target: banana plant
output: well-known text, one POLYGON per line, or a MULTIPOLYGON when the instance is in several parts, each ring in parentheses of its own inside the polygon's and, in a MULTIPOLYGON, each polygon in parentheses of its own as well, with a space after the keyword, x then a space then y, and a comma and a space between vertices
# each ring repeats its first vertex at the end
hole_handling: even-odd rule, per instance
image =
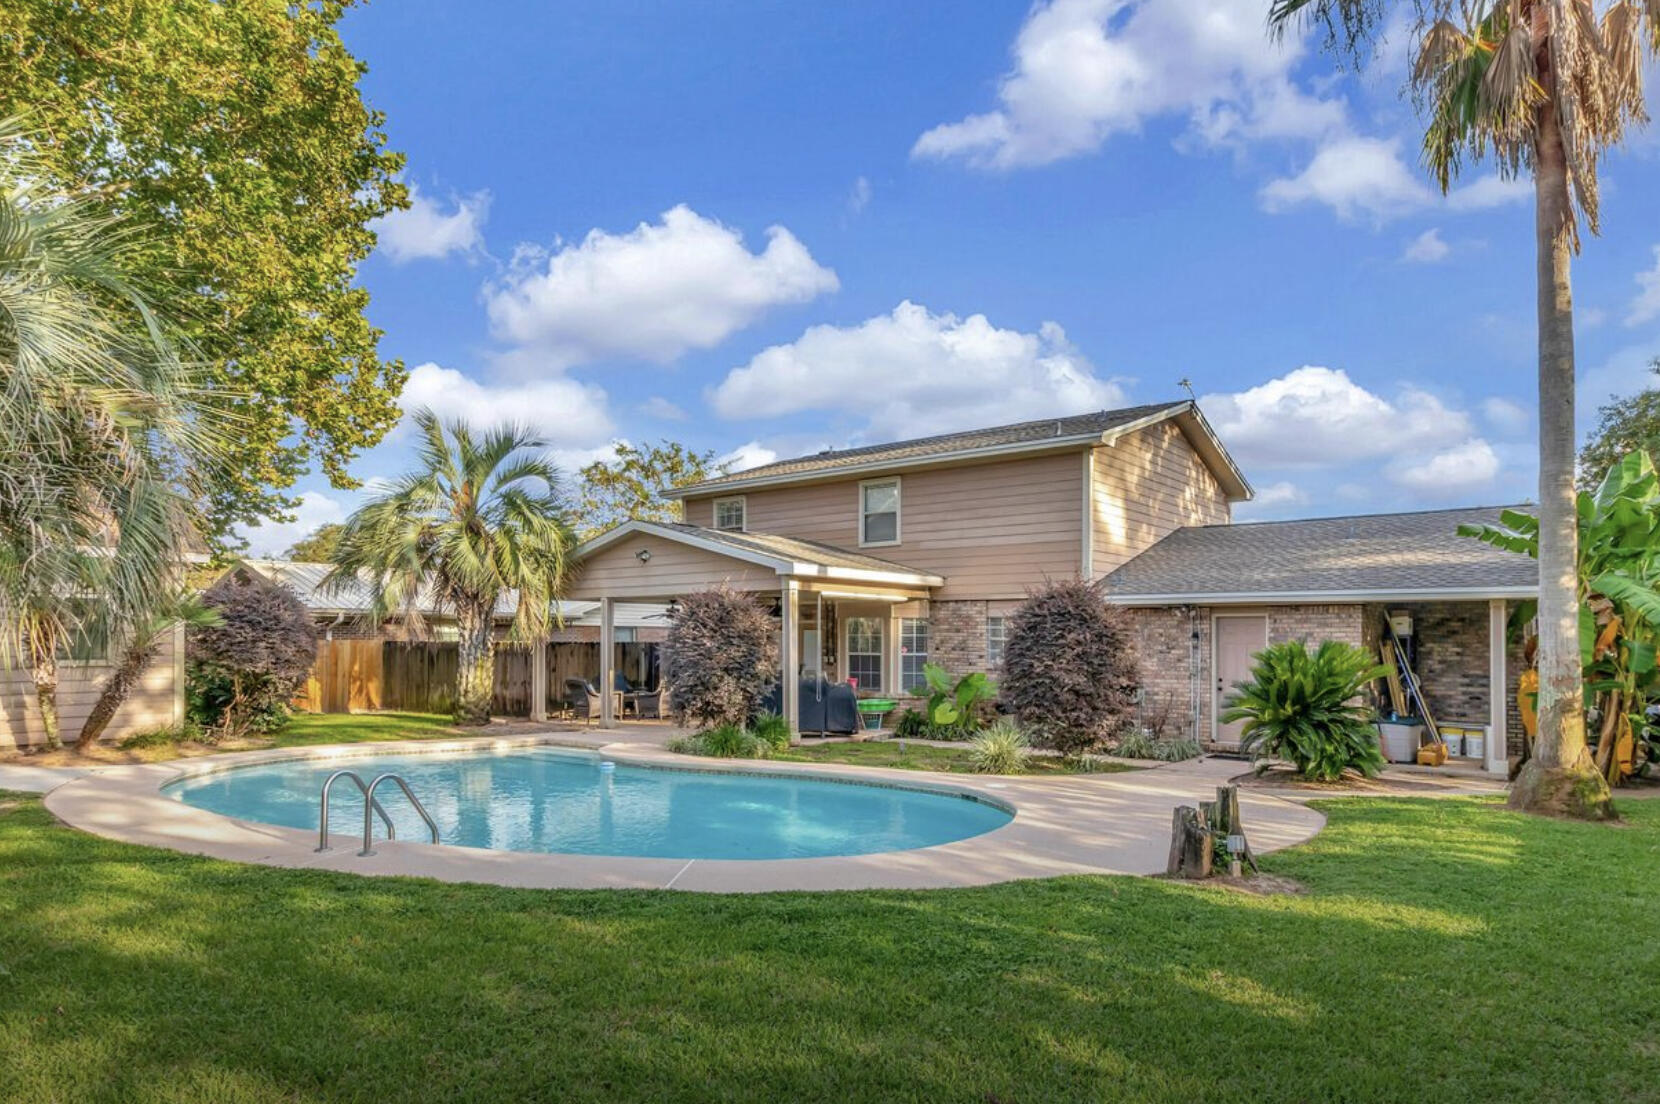
POLYGON ((972 672, 955 681, 943 667, 935 663, 926 663, 923 669, 925 684, 930 693, 927 710, 929 720, 935 728, 947 729, 960 727, 968 732, 976 728, 976 706, 995 697, 996 686, 984 673, 972 672))
MULTIPOLYGON (((1660 694, 1660 525, 1660 476, 1649 453, 1634 450, 1612 467, 1595 491, 1581 491, 1577 497, 1579 540, 1578 587, 1580 600, 1579 635, 1587 707, 1596 709, 1600 718, 1596 763, 1611 784, 1640 768, 1650 756, 1637 743, 1645 728, 1644 708, 1660 694)), ((1508 551, 1537 558, 1539 525, 1537 517, 1522 510, 1505 510, 1498 525, 1462 525, 1458 532, 1508 551)), ((1520 604, 1512 623, 1531 621, 1535 607, 1531 601, 1520 604)))

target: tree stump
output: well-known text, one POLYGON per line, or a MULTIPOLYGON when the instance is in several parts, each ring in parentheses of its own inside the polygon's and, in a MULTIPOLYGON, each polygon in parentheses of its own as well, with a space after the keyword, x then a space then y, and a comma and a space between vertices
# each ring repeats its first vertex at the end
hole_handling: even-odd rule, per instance
POLYGON ((1254 872, 1260 872, 1245 836, 1240 812, 1237 785, 1218 786, 1215 807, 1216 811, 1209 821, 1214 835, 1225 843, 1227 836, 1238 835, 1244 846, 1238 857, 1254 872))
MULTIPOLYGON (((1197 806, 1178 806, 1173 813, 1172 838, 1167 867, 1167 874, 1192 879, 1206 878, 1214 873, 1214 858, 1218 845, 1224 846, 1229 835, 1237 835, 1243 840, 1245 835, 1239 809, 1237 786, 1220 786, 1215 800, 1202 802, 1197 806)), ((1247 841, 1238 857, 1255 872, 1260 872, 1247 841)))
POLYGON ((1180 806, 1174 809, 1172 839, 1167 871, 1168 875, 1194 879, 1206 878, 1212 874, 1212 837, 1202 811, 1194 806, 1180 806))

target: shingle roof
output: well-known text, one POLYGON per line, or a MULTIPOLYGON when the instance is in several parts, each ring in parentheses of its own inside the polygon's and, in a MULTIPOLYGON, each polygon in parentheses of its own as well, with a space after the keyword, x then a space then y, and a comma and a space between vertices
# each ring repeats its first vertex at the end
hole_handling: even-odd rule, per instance
POLYGON ((912 460, 999 447, 1041 443, 1048 440, 1101 434, 1137 421, 1187 410, 1191 404, 1185 400, 1068 416, 887 443, 823 452, 784 460, 710 479, 694 486, 676 489, 675 495, 695 494, 756 480, 835 471, 851 467, 912 460))
POLYGON ((1352 593, 1487 592, 1537 587, 1537 565, 1532 559, 1456 534, 1459 524, 1497 523, 1502 506, 1197 527, 1178 529, 1104 578, 1101 590, 1110 599, 1301 595, 1352 593))

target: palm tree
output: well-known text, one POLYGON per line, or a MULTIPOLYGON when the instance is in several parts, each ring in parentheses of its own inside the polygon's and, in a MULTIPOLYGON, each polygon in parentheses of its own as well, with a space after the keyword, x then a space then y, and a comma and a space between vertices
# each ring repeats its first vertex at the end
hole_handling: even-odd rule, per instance
POLYGON ((221 619, 217 611, 203 603, 199 595, 189 589, 181 589, 166 603, 153 611, 148 619, 132 626, 125 637, 119 661, 101 688, 99 696, 83 724, 76 742, 77 749, 88 748, 101 737, 118 710, 137 686, 145 671, 158 654, 165 639, 176 627, 203 628, 219 624, 221 619))
POLYGON ((224 423, 201 386, 199 371, 185 361, 146 291, 129 278, 135 252, 145 245, 133 228, 87 201, 52 191, 13 122, 0 121, 0 664, 26 666, 31 673, 47 747, 61 745, 57 686, 59 658, 91 640, 119 642, 170 594, 196 516, 192 504, 224 438, 224 423))
POLYGON ((505 594, 515 597, 514 637, 531 641, 546 639, 554 601, 562 593, 567 577, 567 557, 575 542, 563 508, 557 469, 541 450, 546 443, 526 428, 503 424, 477 435, 463 420, 444 424, 424 408, 412 416, 419 435, 418 466, 351 515, 339 537, 329 584, 337 588, 366 586, 370 600, 367 616, 376 623, 398 616, 418 635, 424 628, 419 610, 424 601, 455 616, 460 632, 455 717, 462 725, 488 722, 494 675, 493 619, 505 594))
MULTIPOLYGON (((1606 150, 1622 141, 1627 125, 1646 121, 1642 71, 1648 57, 1660 55, 1660 3, 1651 0, 1613 0, 1598 17, 1593 0, 1410 0, 1417 19, 1417 51, 1409 81, 1428 117, 1424 142, 1425 160, 1444 192, 1468 155, 1478 159, 1491 152, 1504 176, 1532 172, 1536 206, 1539 433, 1540 570, 1538 735, 1533 755, 1515 782, 1510 803, 1517 808, 1587 817, 1611 815, 1610 795, 1586 748, 1580 649, 1575 496, 1574 340, 1569 261, 1580 246, 1579 223, 1599 232, 1598 160, 1606 150)), ((1278 34, 1299 18, 1324 27, 1330 42, 1363 59, 1394 4, 1389 0, 1270 0, 1269 27, 1278 34)))

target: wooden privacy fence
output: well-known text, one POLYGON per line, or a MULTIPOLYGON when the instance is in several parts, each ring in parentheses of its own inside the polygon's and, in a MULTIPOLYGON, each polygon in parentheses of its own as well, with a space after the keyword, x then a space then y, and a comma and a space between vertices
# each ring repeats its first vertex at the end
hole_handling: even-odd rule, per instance
MULTIPOLYGON (((320 642, 312 675, 295 707, 312 712, 337 713, 383 709, 444 714, 454 709, 454 689, 459 661, 459 645, 454 642, 413 642, 342 640, 320 642)), ((494 688, 491 709, 493 715, 525 717, 531 714, 533 651, 525 645, 497 644, 495 652, 494 688)), ((600 651, 597 641, 548 644, 548 707, 553 707, 565 698, 565 679, 578 677, 598 684, 600 651)), ((617 643, 615 667, 633 686, 652 686, 657 682, 658 645, 654 643, 617 643)))
POLYGON ((308 712, 340 713, 383 709, 383 641, 351 639, 319 641, 313 669, 293 706, 308 712))

